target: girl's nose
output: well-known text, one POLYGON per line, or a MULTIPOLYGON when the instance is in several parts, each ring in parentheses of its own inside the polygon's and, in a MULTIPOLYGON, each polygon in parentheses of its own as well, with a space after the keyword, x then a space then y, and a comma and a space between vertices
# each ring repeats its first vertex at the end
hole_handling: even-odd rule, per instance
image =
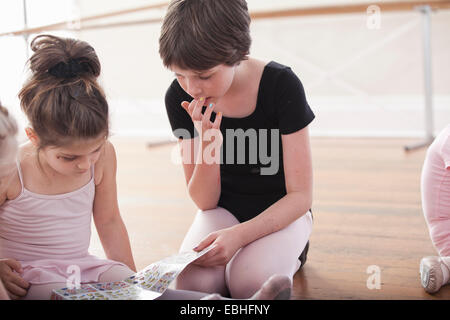
POLYGON ((188 94, 192 96, 193 97, 198 97, 200 96, 202 92, 202 88, 200 87, 196 81, 192 81, 192 80, 187 82, 187 90, 188 94))
POLYGON ((78 165, 77 165, 80 170, 88 170, 90 168, 91 164, 91 163, 89 159, 86 159, 78 163, 78 165))

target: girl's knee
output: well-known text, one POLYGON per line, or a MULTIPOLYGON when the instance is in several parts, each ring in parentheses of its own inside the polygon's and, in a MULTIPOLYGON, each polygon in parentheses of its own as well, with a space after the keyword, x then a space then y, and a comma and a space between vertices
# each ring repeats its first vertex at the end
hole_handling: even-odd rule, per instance
POLYGON ((209 224, 211 223, 215 225, 220 228, 227 227, 240 223, 237 219, 232 213, 225 209, 221 207, 217 207, 209 210, 198 210, 196 216, 196 220, 204 221, 209 224))
POLYGON ((36 284, 38 285, 33 284, 29 287, 26 295, 20 298, 20 300, 50 300, 52 296, 53 292, 53 290, 57 290, 67 286, 66 285, 65 283, 51 283, 49 284, 36 284))

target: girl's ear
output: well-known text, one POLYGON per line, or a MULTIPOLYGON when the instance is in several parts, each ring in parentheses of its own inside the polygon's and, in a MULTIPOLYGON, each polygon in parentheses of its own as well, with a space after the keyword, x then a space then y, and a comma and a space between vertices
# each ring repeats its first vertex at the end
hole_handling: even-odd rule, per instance
POLYGON ((39 139, 35 132, 32 128, 28 127, 26 127, 25 130, 25 132, 28 138, 35 147, 39 146, 39 139))

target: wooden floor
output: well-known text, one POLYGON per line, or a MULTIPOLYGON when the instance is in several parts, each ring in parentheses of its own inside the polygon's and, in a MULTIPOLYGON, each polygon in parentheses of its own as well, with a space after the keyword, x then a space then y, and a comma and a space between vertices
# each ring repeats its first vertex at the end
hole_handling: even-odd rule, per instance
MULTIPOLYGON (((450 299, 450 285, 434 295, 427 294, 420 285, 419 268, 420 259, 424 256, 436 254, 430 240, 421 209, 420 190, 420 173, 425 154, 425 148, 408 154, 403 151, 403 145, 418 141, 401 139, 352 139, 312 138, 312 145, 314 172, 314 226, 307 263, 294 277, 293 299, 450 299), (372 273, 366 273, 369 266, 379 269, 380 289, 369 289, 366 282, 377 277, 372 273)), ((177 252, 180 244, 193 219, 196 209, 186 190, 182 167, 173 163, 174 144, 156 146, 149 149, 146 140, 119 138, 112 138, 118 156, 118 190, 121 213, 128 230, 136 264, 138 269, 177 252)), ((104 256, 98 237, 93 229, 91 244, 91 253, 104 256)))

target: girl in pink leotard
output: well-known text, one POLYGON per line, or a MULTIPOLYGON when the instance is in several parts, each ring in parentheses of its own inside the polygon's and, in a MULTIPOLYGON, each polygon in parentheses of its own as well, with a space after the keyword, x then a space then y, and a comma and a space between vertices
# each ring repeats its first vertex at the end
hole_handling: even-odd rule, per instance
POLYGON ((49 36, 37 36, 30 45, 34 53, 30 60, 31 75, 19 94, 21 106, 29 121, 26 131, 29 142, 21 146, 9 186, 1 193, 0 212, 0 276, 11 298, 40 299, 50 299, 52 289, 66 287, 69 281, 73 284, 111 280, 121 280, 136 271, 127 232, 118 209, 115 178, 116 161, 114 147, 107 139, 109 132, 108 105, 103 92, 96 80, 100 73, 100 64, 94 49, 86 42, 49 36), (91 223, 92 216, 108 260, 101 259, 89 254, 91 223))
MULTIPOLYGON (((7 109, 0 104, 0 194, 6 189, 10 182, 11 173, 15 168, 15 160, 18 148, 16 139, 17 131, 17 125, 14 119, 9 114, 7 109)), ((2 281, 0 279, 0 300, 5 300, 9 299, 7 292, 3 285, 2 281)))
POLYGON ((450 123, 436 138, 427 151, 426 158, 423 167, 421 181, 422 203, 424 215, 428 226, 431 239, 440 256, 434 256, 424 257, 421 261, 420 265, 421 281, 422 285, 427 292, 432 293, 436 292, 444 285, 449 283, 450 275, 450 123))

